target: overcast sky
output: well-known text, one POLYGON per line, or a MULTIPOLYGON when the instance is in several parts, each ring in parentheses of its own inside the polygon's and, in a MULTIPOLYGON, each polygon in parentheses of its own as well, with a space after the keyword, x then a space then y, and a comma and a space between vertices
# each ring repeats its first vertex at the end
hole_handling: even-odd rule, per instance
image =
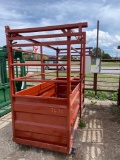
POLYGON ((87 46, 94 47, 96 47, 96 40, 97 30, 96 32, 97 20, 101 21, 100 22, 99 43, 99 47, 103 49, 106 52, 111 54, 111 56, 120 56, 120 51, 116 49, 119 44, 120 46, 120 0, 4 0, 0 0, 0 46, 5 45, 6 42, 5 37, 4 30, 4 26, 9 25, 11 29, 16 28, 23 28, 43 26, 71 23, 80 22, 88 22, 88 28, 86 28, 87 34, 87 46))

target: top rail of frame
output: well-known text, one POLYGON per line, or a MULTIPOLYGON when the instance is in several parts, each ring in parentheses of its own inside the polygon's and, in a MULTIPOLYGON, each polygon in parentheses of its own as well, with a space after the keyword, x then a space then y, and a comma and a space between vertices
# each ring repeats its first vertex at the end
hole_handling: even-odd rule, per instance
POLYGON ((5 26, 6 30, 6 33, 24 33, 35 32, 50 31, 56 30, 67 29, 71 29, 80 28, 78 27, 84 28, 88 27, 88 23, 86 22, 80 22, 82 23, 67 24, 61 25, 49 26, 41 27, 31 28, 17 29, 10 29, 10 27, 9 26, 5 26))

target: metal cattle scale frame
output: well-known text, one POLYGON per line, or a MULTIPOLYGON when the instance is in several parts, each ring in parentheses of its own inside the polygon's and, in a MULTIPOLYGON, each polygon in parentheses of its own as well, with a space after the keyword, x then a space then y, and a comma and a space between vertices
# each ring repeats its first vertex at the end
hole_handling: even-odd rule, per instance
POLYGON ((79 117, 81 117, 82 111, 84 104, 84 92, 85 70, 85 61, 86 39, 86 32, 83 32, 81 29, 87 27, 87 22, 82 23, 68 24, 62 25, 42 27, 35 28, 17 29, 12 29, 8 26, 5 27, 6 38, 8 53, 9 68, 9 72, 11 95, 12 117, 13 137, 13 141, 18 143, 35 146, 61 152, 67 153, 71 153, 74 138, 74 133, 78 125, 79 117), (19 50, 15 47, 25 47, 27 46, 40 46, 41 62, 40 64, 22 63, 15 63, 14 64, 12 50, 19 50), (39 74, 35 74, 27 76, 15 78, 14 73, 14 66, 41 66, 41 71, 39 74), (56 58, 57 56, 56 64, 45 64, 43 60, 43 46, 52 49, 56 52, 56 58), (71 52, 72 50, 77 53, 80 57, 79 68, 79 72, 73 76, 71 76, 72 71, 71 68, 71 52), (39 84, 33 86, 21 91, 15 92, 15 83, 20 81, 24 82, 39 82, 39 84), (48 65, 52 65, 56 66, 57 70, 52 72, 57 72, 56 73, 56 78, 52 79, 45 79, 45 75, 51 73, 51 72, 45 72, 44 67, 48 65), (58 57, 61 51, 65 49, 60 47, 64 45, 66 52, 67 60, 66 64, 58 64, 58 57), (60 77, 58 67, 60 65, 68 66, 66 71, 67 77, 60 77), (32 43, 21 43, 13 44, 14 40, 24 40, 32 43), (46 38, 53 38, 53 41, 46 41, 46 38), (40 75, 42 79, 38 78, 33 78, 40 75), (76 44, 78 48, 79 46, 79 51, 75 48, 76 44), (44 41, 39 41, 39 39, 44 39, 44 41), (27 32, 29 35, 25 36, 27 32), (29 36, 31 32, 33 35, 29 36), (38 33, 37 35, 32 33, 38 33), (40 34, 43 32, 44 34, 40 34))

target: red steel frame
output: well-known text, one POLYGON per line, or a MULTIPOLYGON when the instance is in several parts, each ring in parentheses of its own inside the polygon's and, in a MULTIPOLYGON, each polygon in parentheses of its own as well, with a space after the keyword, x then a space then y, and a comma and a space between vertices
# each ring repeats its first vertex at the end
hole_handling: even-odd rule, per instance
MULTIPOLYGON (((13 141, 24 144, 36 146, 62 152, 69 153, 71 152, 73 140, 74 132, 77 127, 78 121, 79 120, 78 115, 81 117, 82 109, 84 105, 84 92, 85 70, 85 65, 86 43, 86 33, 81 29, 87 27, 87 23, 86 22, 82 23, 68 24, 63 25, 51 26, 34 28, 18 29, 12 29, 8 26, 5 27, 6 39, 8 52, 9 72, 11 95, 12 116, 13 136, 13 141), (13 62, 13 50, 19 50, 14 47, 25 47, 28 46, 40 46, 41 60, 41 64, 22 63, 22 64, 13 62), (41 66, 41 73, 36 75, 41 75, 41 79, 32 79, 36 74, 28 76, 15 78, 14 66, 41 66), (57 59, 56 64, 45 64, 43 60, 43 46, 55 50, 57 59), (76 54, 80 54, 79 72, 75 76, 71 77, 71 57, 72 49, 76 54), (15 81, 41 82, 39 85, 29 88, 19 92, 15 91, 15 81), (47 66, 53 66, 53 65, 57 67, 56 74, 56 78, 51 80, 45 79, 45 75, 52 72, 45 72, 44 67, 47 66), (59 55, 64 49, 67 56, 67 64, 58 64, 58 57, 59 55), (59 78, 59 72, 58 67, 62 65, 67 67, 67 78, 59 78), (67 40, 56 40, 40 42, 39 39, 53 38, 57 38, 59 37, 65 37, 67 40), (25 36, 21 34, 25 33, 33 33, 35 32, 39 32, 39 35, 25 36), (15 40, 23 40, 28 41, 25 43, 11 44, 15 40), (44 36, 41 32, 46 32, 48 31, 59 31, 58 33, 54 33, 50 34, 46 33, 44 36), (38 92, 38 87, 44 90, 39 91, 40 96, 35 96, 34 92, 38 92), (46 92, 44 87, 47 87, 51 90, 46 92), (50 128, 51 125, 46 123, 56 123, 50 128), (78 47, 72 47, 73 44, 78 45, 78 47), (61 46, 66 46, 66 48, 61 48, 61 46), (47 137, 47 143, 45 137, 47 137), (54 94, 54 96, 49 96, 54 94), (75 37, 75 39, 71 38, 75 37), (30 43, 26 43, 29 41, 30 43)), ((90 48, 88 48, 88 52, 90 52, 90 48)))

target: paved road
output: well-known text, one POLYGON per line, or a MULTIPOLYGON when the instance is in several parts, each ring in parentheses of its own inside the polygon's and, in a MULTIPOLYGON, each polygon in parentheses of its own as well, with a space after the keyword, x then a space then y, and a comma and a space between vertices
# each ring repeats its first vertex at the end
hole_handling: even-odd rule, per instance
MULTIPOLYGON (((112 68, 114 67, 110 68, 112 67, 102 67, 100 73, 103 74, 115 74, 120 75, 120 68, 116 67, 112 68)), ((39 72, 41 69, 41 67, 37 66, 29 66, 28 71, 29 72, 39 72)), ((91 73, 97 73, 98 71, 98 69, 96 68, 91 68, 91 73)), ((78 67, 72 67, 71 70, 74 71, 78 71, 79 70, 78 67)), ((48 71, 52 71, 50 70, 45 70, 48 71)), ((20 70, 19 68, 18 70, 20 70)))
POLYGON ((118 70, 113 69, 115 70, 112 70, 108 69, 110 70, 106 69, 101 69, 101 72, 99 73, 106 74, 115 74, 120 75, 120 68, 119 70, 117 69, 118 70))
MULTIPOLYGON (((120 73, 120 68, 114 68, 106 67, 102 67, 100 73, 103 74, 115 74, 119 75, 120 73)), ((31 67, 30 67, 28 71, 32 72, 36 71, 40 71, 40 67, 33 67, 35 68, 31 67)), ((72 67, 71 70, 73 71, 77 71, 80 70, 76 67, 72 67)), ((91 73, 96 73, 96 70, 92 70, 91 73)), ((47 70, 50 71, 52 70, 47 70)))

